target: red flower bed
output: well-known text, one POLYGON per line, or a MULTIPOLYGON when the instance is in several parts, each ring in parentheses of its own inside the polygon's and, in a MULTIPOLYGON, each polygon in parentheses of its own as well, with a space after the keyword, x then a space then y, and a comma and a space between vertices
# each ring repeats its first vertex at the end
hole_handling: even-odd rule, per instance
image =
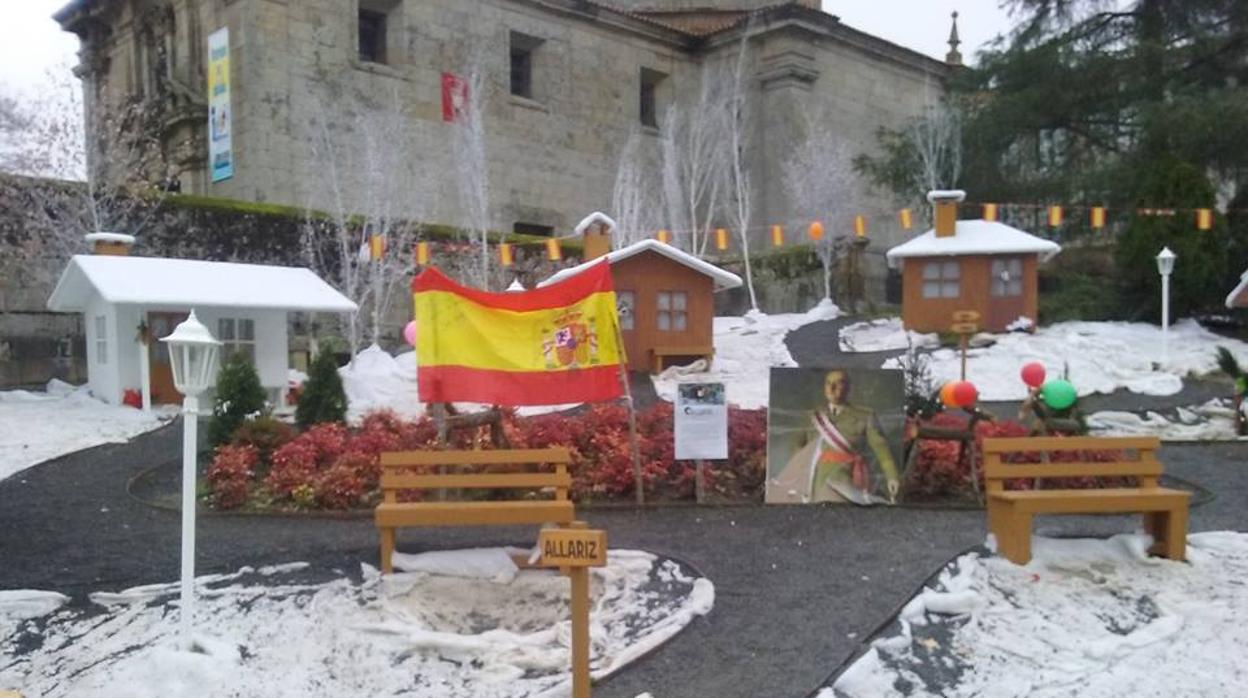
MULTIPOLYGON (((209 475, 215 505, 223 509, 242 506, 251 497, 281 506, 345 509, 371 505, 378 499, 379 456, 384 451, 433 449, 437 430, 431 420, 404 421, 388 411, 366 415, 359 428, 350 430, 340 424, 321 424, 274 448, 267 428, 265 445, 272 452, 266 475, 260 462, 261 448, 244 440, 219 448, 209 475)), ((554 414, 524 419, 506 412, 503 430, 512 448, 568 447, 572 455, 573 497, 578 500, 632 498, 635 486, 626 409, 613 405, 597 405, 573 416, 554 414)), ((766 441, 766 411, 731 409, 729 413, 730 461, 709 466, 705 472, 708 490, 726 498, 759 500, 765 477, 766 441)), ((686 499, 694 497, 695 469, 692 462, 677 462, 674 457, 672 405, 663 403, 637 414, 643 488, 650 499, 686 499)), ((476 447, 470 435, 460 433, 455 448, 476 447)))

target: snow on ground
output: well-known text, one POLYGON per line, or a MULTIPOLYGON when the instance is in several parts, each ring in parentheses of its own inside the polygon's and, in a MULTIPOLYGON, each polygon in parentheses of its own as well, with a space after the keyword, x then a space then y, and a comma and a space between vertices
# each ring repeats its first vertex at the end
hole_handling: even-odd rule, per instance
POLYGON ((839 343, 842 352, 872 352, 904 350, 912 346, 917 349, 922 348, 934 348, 939 346, 939 335, 908 332, 903 328, 901 319, 893 317, 860 322, 845 326, 840 330, 839 343))
POLYGON ((0 481, 39 463, 76 451, 106 443, 123 443, 136 436, 159 427, 177 413, 175 408, 161 409, 148 414, 130 407, 110 405, 92 397, 86 387, 75 387, 53 378, 48 384, 45 392, 19 390, 0 392, 0 481))
POLYGON ((654 387, 661 398, 674 402, 678 383, 683 382, 725 382, 728 403, 751 409, 765 407, 768 403, 770 367, 797 366, 784 343, 785 335, 798 328, 819 321, 834 319, 840 315, 840 309, 827 298, 806 313, 768 315, 752 311, 743 317, 714 317, 714 343, 716 351, 711 370, 705 371, 705 362, 698 361, 688 366, 671 367, 653 378, 654 387))
POLYGON ((1151 539, 1142 535, 1121 535, 1105 540, 1033 539, 1033 559, 1025 568, 1001 558, 968 553, 949 565, 936 582, 905 606, 891 633, 880 639, 819 696, 1128 696, 1151 697, 1232 695, 1242 692, 1243 675, 1248 674, 1248 612, 1248 533, 1214 532, 1189 535, 1188 564, 1146 557, 1144 553, 1151 539))
MULTIPOLYGON (((1224 346, 1234 353, 1241 363, 1248 362, 1248 343, 1219 336, 1201 327, 1196 321, 1188 319, 1170 327, 1169 358, 1164 367, 1154 368, 1162 359, 1162 335, 1160 327, 1144 323, 1110 322, 1065 322, 1038 329, 1034 334, 1012 333, 994 336, 996 342, 990 346, 969 350, 967 373, 985 401, 1011 401, 1024 399, 1027 390, 1019 375, 1022 365, 1034 361, 1044 363, 1050 377, 1061 377, 1065 366, 1069 366, 1069 378, 1081 396, 1096 393, 1111 393, 1121 388, 1140 394, 1173 395, 1182 389, 1182 377, 1192 374, 1201 375, 1216 371, 1216 347, 1224 346)), ((933 379, 939 384, 960 377, 960 355, 957 350, 945 348, 930 353, 933 379)), ((884 363, 885 368, 896 368, 900 364, 894 358, 884 363)))
POLYGON ((1236 430, 1234 411, 1231 400, 1215 398, 1201 405, 1188 408, 1180 407, 1172 418, 1150 410, 1143 415, 1125 411, 1103 411, 1094 413, 1086 419, 1093 434, 1104 436, 1134 436, 1141 435, 1156 436, 1166 441, 1203 441, 1239 439, 1236 430))
MULTIPOLYGON (((313 695, 438 697, 563 695, 569 691, 569 582, 554 571, 524 570, 509 583, 425 573, 399 573, 383 578, 366 565, 360 583, 342 577, 321 583, 302 583, 287 577, 301 566, 290 567, 200 578, 195 642, 199 651, 184 651, 178 641, 177 584, 152 585, 111 595, 93 594, 91 607, 64 607, 32 618, 27 610, 11 617, 0 598, 0 628, 17 627, 0 637, 0 687, 20 686, 27 698, 80 697, 162 698, 235 696, 298 697, 313 695)), ((695 617, 710 612, 715 594, 709 579, 688 577, 678 563, 640 551, 612 550, 607 567, 592 570, 591 664, 595 677, 609 675, 671 637, 695 617)), ((443 554, 442 565, 456 565, 443 554)))

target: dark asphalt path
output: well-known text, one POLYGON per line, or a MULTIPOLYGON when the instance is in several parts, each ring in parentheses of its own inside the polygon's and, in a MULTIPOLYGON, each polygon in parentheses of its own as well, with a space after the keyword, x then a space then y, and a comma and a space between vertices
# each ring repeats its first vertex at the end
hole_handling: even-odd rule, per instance
MULTIPOLYGON (((645 549, 677 557, 695 565, 716 584, 715 610, 656 652, 598 687, 596 696, 630 698, 646 690, 657 696, 804 696, 855 650, 856 643, 895 610, 934 570, 985 536, 984 514, 978 511, 741 506, 716 508, 598 509, 584 512, 591 524, 608 530, 612 546, 645 549)), ((180 426, 172 426, 123 445, 109 445, 61 458, 0 482, 0 589, 29 588, 61 591, 81 599, 90 591, 175 580, 178 574, 179 516, 175 513, 154 509, 129 497, 125 481, 146 468, 179 457, 180 426)), ((242 566, 306 560, 321 570, 358 571, 360 562, 377 564, 377 536, 370 520, 204 516, 199 519, 198 573, 231 572, 242 566)), ((1219 497, 1192 512, 1192 530, 1247 529, 1243 503, 1248 500, 1248 444, 1166 446, 1161 455, 1170 472, 1204 485, 1219 497)), ((533 530, 497 528, 402 530, 398 547, 406 551, 531 542, 533 530)), ((1038 520, 1037 532, 1104 534, 1134 529, 1134 521, 1113 517, 1094 519, 1070 517, 1038 520)))

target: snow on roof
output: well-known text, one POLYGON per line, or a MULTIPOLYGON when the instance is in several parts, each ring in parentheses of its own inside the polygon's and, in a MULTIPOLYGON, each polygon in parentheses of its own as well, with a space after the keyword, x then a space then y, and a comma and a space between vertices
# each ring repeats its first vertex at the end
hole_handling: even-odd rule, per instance
MULTIPOLYGON (((627 259, 647 251, 655 252, 712 278, 714 282, 715 292, 740 287, 743 283, 740 277, 665 243, 650 238, 609 253, 605 257, 610 264, 627 259)), ((598 258, 560 271, 539 284, 539 288, 568 278, 584 271, 603 258, 598 258)))
POLYGON ((1236 287, 1228 296, 1226 300, 1226 308, 1243 307, 1248 307, 1248 269, 1241 275, 1241 281, 1236 287))
POLYGON ((306 268, 288 267, 146 257, 78 255, 72 258, 48 301, 49 310, 61 312, 83 311, 93 295, 97 294, 108 303, 180 307, 221 307, 302 311, 355 312, 359 307, 306 268))
POLYGON ((955 236, 937 238, 933 229, 887 251, 887 257, 890 267, 896 267, 899 260, 911 257, 951 256, 1009 254, 1038 254, 1042 262, 1050 259, 1061 251, 1060 246, 999 222, 979 220, 961 220, 957 222, 955 236))
POLYGON ((583 235, 590 226, 596 223, 603 223, 609 230, 617 230, 618 226, 612 218, 601 212, 594 212, 589 215, 576 226, 574 230, 576 235, 583 235))

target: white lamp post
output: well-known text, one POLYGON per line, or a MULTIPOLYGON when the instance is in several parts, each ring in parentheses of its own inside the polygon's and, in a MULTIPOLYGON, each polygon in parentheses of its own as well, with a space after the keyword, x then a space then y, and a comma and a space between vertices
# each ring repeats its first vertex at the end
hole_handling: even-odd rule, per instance
POLYGON ((1156 260, 1162 283, 1162 341, 1163 357, 1162 362, 1163 368, 1169 361, 1168 344, 1169 312, 1169 279, 1174 267, 1176 255, 1166 246, 1157 256, 1156 260))
POLYGON ((175 388, 184 395, 183 408, 184 430, 183 443, 182 510, 181 579, 181 630, 184 643, 189 646, 194 612, 194 595, 195 503, 197 452, 197 423, 199 412, 199 397, 214 381, 217 368, 217 355, 221 344, 197 318, 192 310, 187 320, 177 326, 171 335, 160 340, 167 344, 175 388))

